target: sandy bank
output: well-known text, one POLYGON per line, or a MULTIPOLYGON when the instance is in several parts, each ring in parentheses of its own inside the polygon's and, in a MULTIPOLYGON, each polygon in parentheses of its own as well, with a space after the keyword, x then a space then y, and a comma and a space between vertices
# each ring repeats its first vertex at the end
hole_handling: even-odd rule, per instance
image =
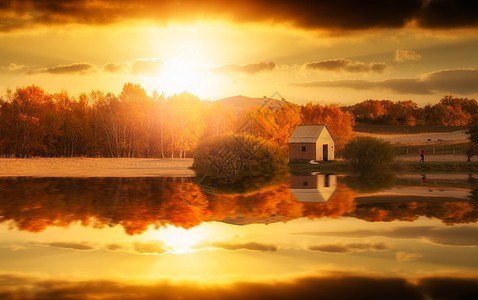
POLYGON ((188 168, 193 164, 193 159, 152 159, 130 158, 38 158, 20 159, 0 158, 0 176, 21 176, 44 177, 137 177, 160 176, 194 176, 194 172, 188 168))

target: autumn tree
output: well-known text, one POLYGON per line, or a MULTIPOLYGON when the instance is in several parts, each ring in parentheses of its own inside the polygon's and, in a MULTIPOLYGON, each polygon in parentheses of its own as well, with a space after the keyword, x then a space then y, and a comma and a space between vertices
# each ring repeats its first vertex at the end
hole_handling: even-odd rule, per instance
POLYGON ((330 132, 334 139, 336 151, 340 152, 344 147, 354 136, 353 130, 354 120, 353 116, 348 112, 342 111, 338 105, 330 105, 322 106, 317 104, 315 105, 309 103, 301 107, 301 125, 326 124, 330 132))

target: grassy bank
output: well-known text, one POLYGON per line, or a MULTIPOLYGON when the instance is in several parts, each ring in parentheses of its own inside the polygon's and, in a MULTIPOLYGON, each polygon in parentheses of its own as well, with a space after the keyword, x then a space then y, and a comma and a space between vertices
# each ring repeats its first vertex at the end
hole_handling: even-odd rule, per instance
MULTIPOLYGON (((395 171, 415 173, 472 173, 478 173, 478 162, 401 162, 390 167, 390 170, 395 171)), ((294 174, 317 172, 333 174, 339 174, 350 173, 354 171, 351 165, 346 161, 330 161, 328 162, 319 162, 318 164, 300 163, 297 162, 289 163, 290 172, 294 174)))

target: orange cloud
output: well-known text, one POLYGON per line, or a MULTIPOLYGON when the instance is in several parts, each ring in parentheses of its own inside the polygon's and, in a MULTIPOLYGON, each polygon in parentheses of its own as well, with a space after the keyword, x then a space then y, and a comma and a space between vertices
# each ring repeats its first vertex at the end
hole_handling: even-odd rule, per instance
POLYGON ((277 65, 273 62, 265 63, 267 62, 261 62, 259 63, 252 63, 243 65, 235 64, 227 64, 213 69, 212 71, 218 73, 237 73, 254 74, 260 72, 267 71, 271 71, 275 69, 277 65))
POLYGON ((85 74, 92 71, 96 68, 94 65, 87 63, 72 63, 74 64, 66 65, 60 65, 55 67, 47 68, 41 68, 28 71, 27 74, 31 75, 36 74, 48 73, 51 74, 85 74))
POLYGON ((368 65, 362 62, 357 61, 353 62, 349 60, 341 58, 342 59, 333 59, 314 62, 308 63, 304 66, 308 69, 327 71, 340 71, 354 73, 366 73, 370 72, 381 73, 385 71, 389 67, 387 64, 378 62, 373 62, 368 65))
POLYGON ((342 80, 322 81, 295 83, 291 83, 290 86, 307 87, 314 87, 318 88, 325 87, 329 87, 349 88, 359 90, 382 89, 388 89, 400 94, 412 94, 427 95, 436 92, 441 92, 466 95, 465 94, 478 92, 478 69, 456 69, 452 70, 438 70, 424 75, 419 79, 410 78, 396 79, 391 79, 380 81, 354 80, 342 80))

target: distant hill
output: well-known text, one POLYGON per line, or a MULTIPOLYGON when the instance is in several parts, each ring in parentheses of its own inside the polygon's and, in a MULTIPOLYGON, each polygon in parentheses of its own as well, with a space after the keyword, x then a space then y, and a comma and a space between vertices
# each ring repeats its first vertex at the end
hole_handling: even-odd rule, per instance
POLYGON ((271 110, 274 111, 278 109, 284 105, 288 101, 268 98, 267 97, 259 98, 253 98, 240 95, 229 97, 214 101, 206 101, 211 104, 216 103, 220 103, 233 111, 234 115, 236 115, 241 111, 247 109, 252 109, 257 108, 263 106, 267 107, 271 110))

